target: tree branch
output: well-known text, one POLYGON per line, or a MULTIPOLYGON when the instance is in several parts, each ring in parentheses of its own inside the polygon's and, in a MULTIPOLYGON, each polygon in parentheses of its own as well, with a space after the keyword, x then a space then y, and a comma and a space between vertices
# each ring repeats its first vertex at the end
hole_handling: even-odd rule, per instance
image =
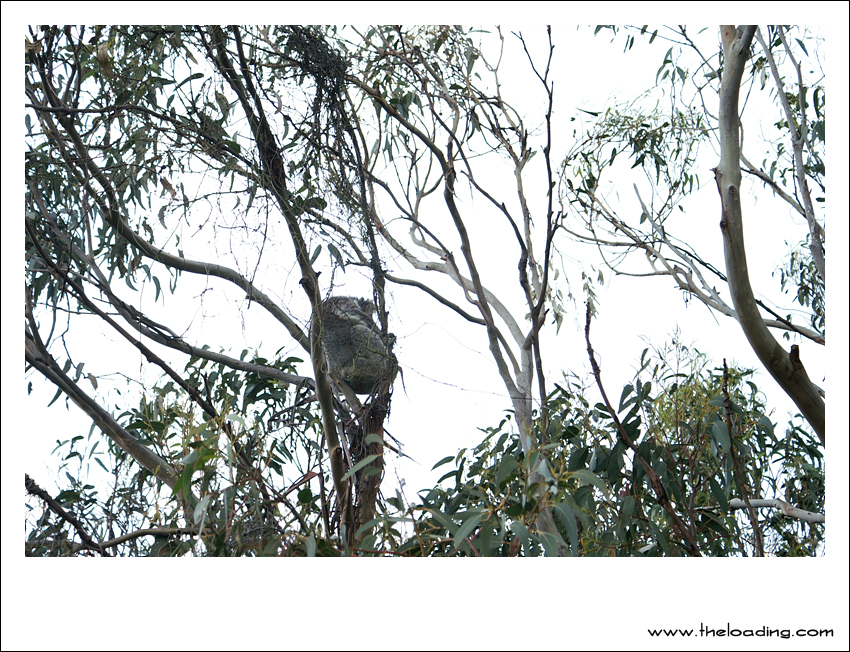
POLYGON ((800 113, 800 128, 796 128, 794 117, 777 67, 771 50, 765 42, 760 31, 756 29, 756 37, 761 45, 771 70, 777 90, 777 95, 783 108, 791 137, 794 156, 794 172, 798 188, 803 200, 804 212, 809 228, 811 237, 810 248, 817 270, 825 284, 825 257, 823 247, 824 231, 816 219, 807 180, 802 156, 804 143, 807 135, 807 123, 803 96, 804 90, 801 69, 786 40, 783 28, 778 25, 777 30, 791 62, 797 72, 800 97, 799 103, 800 113))
POLYGON ((601 371, 595 357, 590 338, 591 308, 587 303, 585 332, 588 354, 596 382, 609 413, 616 424, 619 436, 625 445, 633 452, 634 458, 643 468, 659 503, 670 517, 677 532, 686 540, 688 552, 691 556, 700 557, 699 548, 690 530, 682 521, 674 509, 659 477, 650 464, 645 460, 632 440, 626 432, 608 398, 601 381, 601 371))
POLYGON ((33 481, 28 474, 25 474, 25 487, 28 493, 42 499, 48 506, 53 511, 61 518, 72 525, 78 533, 84 545, 98 551, 101 555, 106 557, 111 556, 105 552, 104 547, 92 540, 81 522, 75 517, 65 511, 61 505, 33 481))
POLYGON ((721 30, 726 62, 721 85, 719 123, 721 150, 721 161, 714 171, 722 206, 721 230, 723 237, 727 276, 734 306, 744 333, 754 351, 771 375, 795 403, 825 445, 825 407, 822 399, 808 377, 802 364, 793 364, 788 354, 770 333, 758 311, 749 279, 743 233, 743 224, 740 191, 741 178, 738 103, 740 83, 756 28, 751 26, 737 30, 734 26, 724 25, 721 30))

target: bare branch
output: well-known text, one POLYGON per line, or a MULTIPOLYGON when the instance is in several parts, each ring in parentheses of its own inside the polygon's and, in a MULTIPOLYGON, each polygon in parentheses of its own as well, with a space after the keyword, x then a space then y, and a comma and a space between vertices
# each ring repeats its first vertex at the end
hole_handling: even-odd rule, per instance
POLYGON ((771 50, 765 42, 759 29, 756 30, 756 36, 769 63, 779 99, 785 113, 786 120, 791 136, 794 155, 794 171, 798 189, 801 194, 811 237, 810 247, 815 264, 825 285, 825 260, 823 246, 824 233, 814 214, 814 209, 807 181, 802 154, 807 135, 807 121, 803 96, 804 90, 801 68, 786 40, 782 26, 777 26, 778 33, 788 56, 797 73, 800 97, 799 101, 800 113, 800 129, 796 127, 794 115, 785 92, 783 84, 771 50))
MULTIPOLYGON (((825 516, 822 514, 811 512, 797 508, 786 502, 779 499, 750 499, 749 504, 754 508, 771 508, 778 509, 785 516, 805 521, 811 523, 825 523, 825 516)), ((743 500, 735 498, 730 500, 728 504, 730 509, 747 509, 747 504, 743 500)))

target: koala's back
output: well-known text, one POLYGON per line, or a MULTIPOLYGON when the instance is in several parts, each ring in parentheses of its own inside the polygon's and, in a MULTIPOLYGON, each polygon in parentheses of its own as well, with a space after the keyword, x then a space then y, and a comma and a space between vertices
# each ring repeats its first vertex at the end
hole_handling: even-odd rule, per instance
POLYGON ((350 297, 330 297, 322 302, 322 330, 321 337, 331 375, 348 383, 356 394, 370 394, 377 383, 385 379, 393 380, 397 372, 397 361, 391 350, 394 337, 389 335, 386 342, 371 316, 374 311, 374 305, 371 301, 350 297))

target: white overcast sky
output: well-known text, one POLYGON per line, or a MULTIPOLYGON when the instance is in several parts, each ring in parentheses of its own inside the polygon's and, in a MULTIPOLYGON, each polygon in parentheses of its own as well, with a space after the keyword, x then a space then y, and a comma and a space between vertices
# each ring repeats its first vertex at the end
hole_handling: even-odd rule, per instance
MULTIPOLYGON (((581 626, 592 631, 594 618, 620 618, 621 611, 653 595, 651 615, 636 616, 622 636, 639 647, 650 644, 642 626, 699 627, 699 623, 745 627, 832 626, 841 629, 842 620, 806 598, 789 604, 789 595, 815 594, 829 575, 846 570, 847 532, 843 499, 847 489, 847 470, 834 463, 827 473, 832 509, 826 559, 812 560, 789 575, 784 561, 774 560, 769 572, 756 574, 750 561, 703 561, 685 588, 673 589, 670 561, 630 566, 623 576, 623 599, 610 606, 612 581, 591 582, 600 572, 586 560, 576 565, 551 567, 542 576, 526 567, 508 575, 488 564, 473 572, 468 565, 432 575, 436 562, 414 568, 405 579, 370 567, 393 598, 377 602, 399 626, 394 633, 406 642, 424 613, 433 627, 428 605, 448 618, 446 633, 400 644, 417 648, 429 640, 490 641, 521 640, 503 632, 493 640, 489 632, 504 627, 529 635, 530 627, 520 624, 526 601, 542 610, 533 622, 560 633, 552 645, 575 645, 575 603, 594 595, 593 607, 582 615, 581 626), (741 583, 753 592, 743 606, 728 602, 730 583, 741 583), (477 639, 456 628, 470 625, 477 616, 485 626, 477 639), (805 593, 797 594, 797 579, 810 585, 805 593), (713 596, 725 601, 726 609, 710 605, 713 596), (501 613, 516 613, 511 628, 501 613), (714 579, 717 591, 702 588, 714 579), (689 590, 699 595, 681 600, 689 590)), ((48 490, 51 442, 87 432, 91 422, 60 400, 48 411, 44 407, 56 391, 32 376, 35 392, 28 398, 20 367, 20 337, 11 315, 19 314, 21 281, 20 232, 22 160, 19 144, 21 131, 20 46, 23 22, 191 22, 198 7, 149 2, 145 17, 88 10, 69 12, 65 4, 41 3, 32 17, 32 5, 3 3, 3 487, 3 648, 8 648, 6 620, 14 598, 6 578, 11 563, 22 563, 40 579, 44 562, 21 561, 21 474, 26 471, 48 490)), ((484 435, 475 429, 497 425, 509 403, 480 329, 471 328, 411 289, 392 289, 391 329, 397 334, 405 384, 397 383, 388 428, 417 462, 388 460, 385 494, 389 493, 396 473, 407 480, 407 494, 434 484, 433 463, 479 442, 484 435)), ((624 56, 623 37, 592 36, 592 29, 575 30, 574 23, 626 22, 632 24, 671 22, 712 23, 718 16, 669 16, 652 7, 611 3, 617 14, 593 16, 573 3, 488 4, 483 16, 481 4, 418 4, 413 12, 331 3, 298 5, 241 3, 237 16, 203 16, 210 22, 339 22, 472 23, 499 19, 506 34, 522 19, 524 33, 544 42, 543 22, 552 22, 557 57, 554 68, 556 127, 566 144, 575 107, 598 110, 614 97, 629 98, 652 86, 666 46, 637 44, 624 56)), ((609 395, 618 397, 648 343, 662 346, 678 325, 684 343, 692 343, 719 365, 722 359, 760 369, 737 324, 692 301, 687 309, 670 279, 613 279, 605 269, 606 289, 597 289, 601 306, 591 332, 609 395)), ((830 349, 802 342, 802 356, 813 382, 826 386, 832 406, 847 406, 847 183, 830 186, 829 209, 840 217, 830 223, 830 301, 830 349)), ((226 301, 205 295, 203 309, 193 316, 190 341, 217 347, 230 341, 234 355, 261 342, 270 355, 289 338, 257 305, 245 312, 241 295, 217 280, 208 283, 183 275, 179 288, 183 301, 167 296, 166 310, 182 304, 197 305, 195 298, 207 286, 226 301)), ((846 152, 847 4, 805 3, 806 12, 818 16, 827 39, 830 111, 830 179, 847 179, 846 157, 831 152, 846 152)), ((785 239, 802 237, 777 228, 768 193, 755 186, 759 201, 746 212, 748 259, 755 289, 778 301, 777 284, 769 275, 786 254, 785 239)), ((580 314, 567 316, 558 336, 545 339, 543 351, 549 389, 567 370, 587 379, 589 371, 583 339, 583 294, 574 269, 569 271, 580 314)), ((704 147, 703 188, 687 205, 697 251, 723 269, 719 227, 719 205, 709 168, 717 163, 704 147)), ((298 589, 284 581, 286 570, 266 568, 283 583, 270 586, 266 601, 285 600, 301 590, 318 613, 324 610, 320 600, 336 594, 332 584, 300 567, 298 589), (327 588, 327 593, 302 587, 315 582, 327 588)), ((764 371, 754 378, 776 411, 771 418, 784 428, 791 405, 764 371)), ((827 413, 831 455, 847 460, 847 424, 833 409, 827 413)), ((737 19, 792 23, 800 17, 784 16, 746 15, 756 4, 719 3, 737 19)), ((285 286, 274 293, 300 301, 297 269, 284 260, 285 286)), ((367 295, 368 281, 348 273, 337 293, 367 295)), ((93 356, 85 371, 106 372, 116 338, 110 335, 99 348, 106 356, 101 367, 93 356)), ((506 288, 515 296, 516 256, 512 252, 504 264, 506 288)), ((59 587, 65 596, 77 591, 78 567, 67 561, 60 568, 74 586, 59 587)), ((95 569, 104 593, 117 591, 100 561, 95 569)), ((572 244, 566 254, 580 260, 593 250, 572 244)), ((293 620, 281 620, 274 630, 289 639, 293 620)), ((636 203, 630 182, 619 192, 622 201, 636 203)), ((501 263, 495 255, 488 260, 490 272, 497 273, 501 263)), ((827 649, 834 641, 820 639, 812 648, 827 649)), ((780 222, 789 222, 787 209, 779 205, 780 222)), ((528 108, 529 127, 540 121, 528 108)), ((477 247, 499 253, 492 242, 477 247)), ((688 232, 678 230, 675 235, 689 242, 688 232)), ((654 642, 654 649, 666 649, 667 642, 654 642)), ((503 70, 505 85, 516 82, 503 70)), ((484 282, 499 294, 497 282, 484 282)), ((88 359, 78 347, 74 357, 88 359)))

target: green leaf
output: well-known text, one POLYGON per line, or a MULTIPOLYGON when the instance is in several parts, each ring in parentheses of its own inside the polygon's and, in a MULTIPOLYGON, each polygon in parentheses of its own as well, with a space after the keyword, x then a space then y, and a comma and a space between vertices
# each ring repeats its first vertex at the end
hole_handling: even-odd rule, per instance
POLYGON ((550 557, 558 557, 560 548, 567 546, 558 532, 555 533, 539 532, 538 536, 544 548, 545 556, 550 557))
POLYGON ((193 464, 198 458, 200 454, 197 448, 187 455, 181 460, 181 464, 187 466, 193 464))
POLYGON ((280 537, 273 537, 267 544, 260 554, 260 556, 266 557, 271 556, 275 554, 277 549, 281 542, 280 537))
POLYGON ((438 484, 442 483, 445 480, 452 477, 456 477, 457 475, 457 471, 455 470, 456 471, 451 471, 447 473, 440 477, 436 484, 438 484))
POLYGON ((649 528, 662 550, 663 554, 669 554, 669 548, 667 538, 664 533, 655 522, 650 519, 648 523, 649 528))
POLYGON ((520 465, 514 456, 509 454, 506 454, 502 456, 496 478, 496 484, 499 489, 510 474, 520 465))
POLYGON ((199 524, 201 520, 205 515, 206 510, 212 498, 212 494, 207 494, 200 500, 198 504, 194 509, 193 518, 195 525, 199 524))
POLYGON ((621 396, 619 405, 618 412, 622 412, 625 406, 632 402, 630 400, 629 403, 625 403, 627 397, 630 393, 634 391, 634 388, 630 385, 626 385, 623 390, 621 396))
POLYGON ((299 503, 304 504, 309 504, 313 497, 312 489, 308 486, 298 492, 298 499, 299 503))
POLYGON ((523 506, 519 503, 515 503, 506 509, 506 515, 512 518, 515 518, 521 515, 523 511, 523 506))
POLYGON ((62 393, 62 392, 61 388, 57 390, 57 391, 53 398, 49 403, 47 407, 50 407, 59 397, 62 393))
POLYGON ((671 57, 673 48, 672 45, 667 52, 661 65, 657 72, 656 77, 656 83, 658 85, 659 77, 664 69, 665 69, 666 65, 672 61, 671 57))
POLYGON ((315 263, 321 252, 322 246, 320 243, 315 249, 310 259, 310 263, 311 265, 315 263))
POLYGON ((336 246, 332 243, 328 243, 328 247, 329 251, 332 256, 340 266, 343 270, 345 267, 345 260, 341 253, 336 246))
POLYGON ((708 481, 711 492, 718 504, 724 512, 728 511, 728 502, 724 491, 723 490, 714 478, 709 478, 708 481))
POLYGON ((376 453, 368 456, 359 462, 355 465, 344 475, 342 479, 345 480, 351 477, 355 473, 366 466, 379 457, 376 453))
POLYGON ((706 518, 706 524, 718 533, 722 537, 726 537, 730 536, 729 531, 724 522, 716 515, 709 512, 705 512, 704 515, 706 518))
POLYGON ((581 469, 571 473, 570 475, 578 478, 585 483, 594 485, 602 491, 606 497, 609 496, 610 490, 607 484, 592 472, 586 469, 581 469))
POLYGON ((763 415, 764 416, 760 417, 757 423, 770 435, 773 436, 774 432, 774 427, 772 421, 768 417, 763 415))
POLYGON ((573 556, 577 556, 577 549, 579 541, 575 515, 570 507, 564 503, 558 503, 554 505, 556 514, 565 528, 570 542, 570 546, 573 556))
POLYGON ((458 526, 454 522, 441 512, 437 510, 433 509, 426 510, 448 531, 453 534, 458 531, 458 526))
POLYGON ((199 79, 204 77, 203 73, 196 73, 188 77, 178 84, 174 90, 175 91, 188 82, 192 81, 196 79, 199 79))
POLYGON ((230 110, 230 104, 225 96, 219 91, 215 91, 214 95, 217 103, 222 115, 226 121, 227 117, 228 118, 230 110))
POLYGON ((724 423, 719 420, 715 420, 712 425, 712 435, 722 449, 728 452, 730 449, 730 442, 728 430, 725 423, 724 423))
POLYGON ((822 117, 821 111, 822 105, 822 100, 821 96, 822 92, 822 88, 819 86, 815 88, 813 95, 813 102, 816 114, 818 118, 822 117))
MULTIPOLYGON (((375 517, 362 525, 355 533, 355 538, 357 538, 369 531, 381 522, 381 517, 375 517)), ((371 534, 370 537, 368 537, 361 542, 361 547, 366 548, 372 548, 375 540, 371 534), (365 543, 371 539, 372 545, 365 543)))
POLYGON ((243 428, 248 429, 245 419, 241 415, 233 413, 227 416, 227 420, 233 422, 239 423, 243 428))
POLYGON ((586 463, 589 452, 588 446, 583 446, 576 449, 571 453, 568 463, 568 471, 572 472, 584 467, 586 463))
POLYGON ((531 547, 531 542, 528 530, 525 525, 518 521, 511 522, 510 528, 517 536, 522 544, 527 555, 529 554, 531 547))
POLYGON ((634 512, 635 506, 635 500, 632 495, 628 495, 623 501, 621 512, 621 519, 625 524, 634 512))
POLYGON ((445 464, 454 460, 454 456, 449 456, 444 458, 438 462, 433 466, 431 470, 433 470, 445 464))
POLYGON ((487 514, 486 510, 481 509, 479 510, 471 510, 467 513, 467 517, 454 535, 454 542, 456 547, 460 547, 464 540, 478 525, 487 514))

